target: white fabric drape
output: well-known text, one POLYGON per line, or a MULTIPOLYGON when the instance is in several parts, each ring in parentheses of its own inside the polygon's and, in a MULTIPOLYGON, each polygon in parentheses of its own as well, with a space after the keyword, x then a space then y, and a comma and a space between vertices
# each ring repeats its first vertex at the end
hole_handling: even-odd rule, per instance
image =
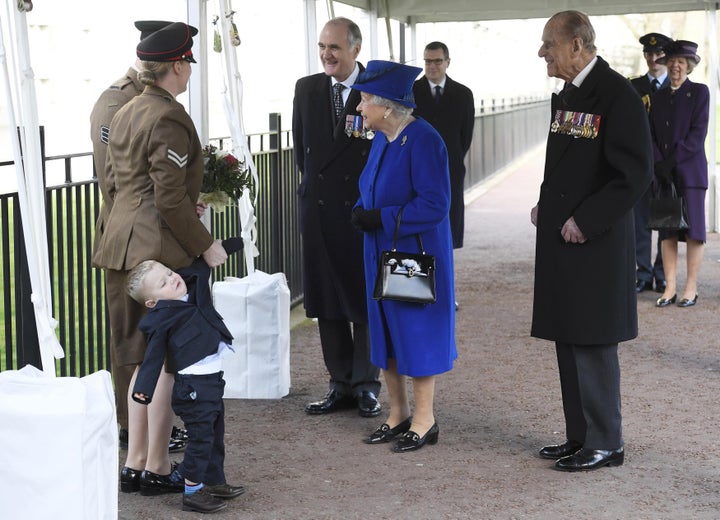
POLYGON ((245 189, 243 195, 238 202, 241 228, 241 235, 244 245, 244 256, 248 275, 254 272, 254 257, 258 256, 259 252, 256 246, 256 220, 253 207, 260 189, 256 168, 248 145, 243 123, 242 110, 243 86, 237 63, 237 53, 230 37, 232 8, 230 0, 217 0, 217 28, 221 36, 222 48, 220 55, 223 62, 223 88, 221 92, 225 114, 233 144, 232 153, 249 168, 254 182, 256 199, 251 203, 249 190, 245 189))
POLYGON ((65 357, 55 332, 58 323, 53 317, 45 216, 45 193, 43 181, 38 113, 33 71, 30 62, 29 43, 25 13, 18 10, 17 0, 4 0, 6 13, 0 26, 0 59, 8 112, 8 117, 17 181, 20 210, 32 291, 31 298, 33 305, 38 334, 43 373, 50 377, 56 376, 54 359, 65 357), (5 49, 5 42, 9 45, 11 61, 9 66, 5 49))

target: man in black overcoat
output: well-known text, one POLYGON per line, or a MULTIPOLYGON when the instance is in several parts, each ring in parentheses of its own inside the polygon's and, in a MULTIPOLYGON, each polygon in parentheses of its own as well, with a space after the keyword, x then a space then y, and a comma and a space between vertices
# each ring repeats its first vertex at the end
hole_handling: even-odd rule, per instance
POLYGON ((300 206, 300 227, 303 243, 303 277, 304 303, 307 316, 317 318, 324 361, 330 375, 329 390, 325 398, 305 406, 308 414, 324 414, 343 408, 357 407, 361 416, 372 417, 379 414, 381 406, 377 399, 380 388, 379 369, 370 363, 367 311, 364 276, 362 235, 351 226, 351 210, 359 197, 358 180, 367 160, 371 142, 362 131, 362 120, 356 108, 360 101, 359 91, 349 89, 363 68, 356 60, 361 48, 362 38, 358 25, 345 18, 335 18, 326 23, 319 37, 319 55, 325 72, 303 77, 296 83, 293 107, 293 133, 295 160, 302 174, 301 183, 298 190, 300 206))
POLYGON ((472 141, 475 111, 473 94, 470 89, 447 76, 446 71, 450 63, 449 50, 444 43, 436 41, 428 44, 424 50, 425 75, 414 82, 413 90, 416 106, 414 114, 426 120, 436 129, 443 139, 448 151, 451 192, 450 219, 453 244, 454 249, 463 247, 464 223, 464 182, 466 170, 464 160, 472 141))
MULTIPOLYGON (((652 232, 648 227, 650 201, 653 187, 649 187, 634 208, 636 243, 636 261, 637 265, 636 282, 636 292, 640 292, 653 289, 653 280, 655 284, 655 291, 663 293, 666 285, 659 235, 657 242, 657 250, 654 264, 652 260, 652 232)), ((631 84, 642 98, 648 112, 650 111, 650 95, 656 91, 670 86, 670 80, 665 65, 656 63, 655 60, 664 56, 663 47, 670 43, 672 39, 659 33, 650 33, 641 37, 639 41, 643 46, 643 55, 648 67, 648 72, 631 80, 631 84)))
POLYGON ((554 468, 567 471, 585 471, 624 463, 618 343, 637 337, 637 299, 635 291, 635 241, 632 208, 650 184, 653 172, 648 117, 640 98, 627 79, 611 69, 604 60, 596 55, 594 30, 587 16, 576 11, 565 11, 552 16, 545 26, 538 55, 546 61, 548 75, 566 81, 563 92, 552 97, 544 176, 538 203, 531 211, 531 221, 537 226, 535 284, 531 336, 555 341, 566 427, 566 442, 545 447, 539 452, 542 457, 556 460, 554 468), (587 273, 592 273, 598 283, 587 285, 587 273))

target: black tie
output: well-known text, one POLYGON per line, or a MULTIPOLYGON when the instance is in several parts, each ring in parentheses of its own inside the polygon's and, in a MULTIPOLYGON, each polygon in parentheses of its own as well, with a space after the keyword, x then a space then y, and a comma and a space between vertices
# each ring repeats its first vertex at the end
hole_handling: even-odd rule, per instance
POLYGON ((333 101, 336 121, 337 119, 338 121, 343 110, 344 106, 342 95, 342 90, 344 89, 344 85, 340 83, 336 83, 333 87, 333 101))
POLYGON ((435 92, 434 97, 436 103, 439 103, 441 98, 441 87, 438 85, 437 84, 434 88, 435 92))
POLYGON ((658 90, 660 84, 659 80, 655 78, 655 79, 652 80, 652 85, 651 89, 653 93, 654 92, 658 90))
POLYGON ((574 84, 567 82, 559 94, 560 99, 563 104, 566 108, 568 105, 568 96, 571 92, 577 88, 574 84))

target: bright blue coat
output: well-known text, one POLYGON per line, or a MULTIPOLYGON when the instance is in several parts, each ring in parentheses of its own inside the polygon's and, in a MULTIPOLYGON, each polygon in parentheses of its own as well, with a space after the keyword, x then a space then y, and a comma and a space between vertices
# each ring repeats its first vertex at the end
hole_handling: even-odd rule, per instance
POLYGON ((451 370, 456 359, 453 254, 449 217, 450 193, 448 158, 446 148, 440 135, 424 120, 418 119, 408 125, 391 144, 379 131, 374 139, 368 161, 359 179, 360 199, 357 205, 367 209, 381 209, 382 229, 364 234, 364 258, 372 363, 384 369, 388 367, 388 358, 396 358, 399 374, 415 377, 439 374, 451 370), (426 254, 435 255, 437 300, 435 304, 420 304, 386 300, 377 302, 372 296, 382 251, 391 249, 396 219, 399 209, 403 209, 397 247, 398 251, 418 251, 415 234, 420 233, 426 254))

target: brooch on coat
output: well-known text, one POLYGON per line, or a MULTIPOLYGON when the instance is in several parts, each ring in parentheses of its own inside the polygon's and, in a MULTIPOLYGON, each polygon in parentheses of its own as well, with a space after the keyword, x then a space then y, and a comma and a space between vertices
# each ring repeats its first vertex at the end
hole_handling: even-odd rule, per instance
POLYGON ((594 114, 570 111, 556 110, 549 130, 553 133, 557 133, 572 136, 576 138, 587 138, 594 139, 599 135, 599 131, 601 116, 594 114))
POLYGON ((364 128, 362 116, 358 115, 346 115, 345 128, 345 132, 348 137, 353 136, 351 137, 366 139, 370 140, 374 138, 374 131, 364 128))

